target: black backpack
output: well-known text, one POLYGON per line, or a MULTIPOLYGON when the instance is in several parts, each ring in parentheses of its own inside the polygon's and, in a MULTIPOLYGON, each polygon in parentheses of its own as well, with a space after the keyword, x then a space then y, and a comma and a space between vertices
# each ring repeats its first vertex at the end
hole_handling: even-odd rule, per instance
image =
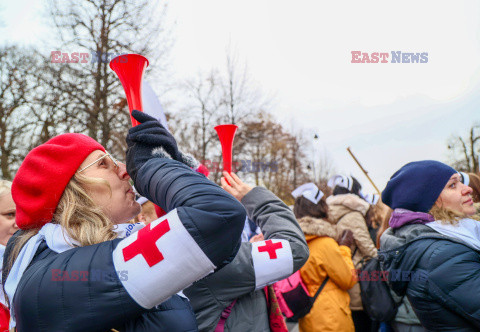
MULTIPOLYGON (((393 320, 397 314, 398 308, 401 304, 406 294, 402 296, 397 304, 391 294, 391 289, 388 282, 389 276, 387 271, 383 271, 381 262, 386 256, 388 252, 394 252, 401 255, 404 253, 405 248, 415 242, 429 238, 418 238, 398 248, 385 251, 378 251, 378 256, 374 257, 366 256, 357 264, 361 267, 357 271, 359 281, 362 304, 364 309, 371 319, 381 322, 387 322, 393 320)), ((424 253, 435 241, 435 239, 422 249, 424 253)))
POLYGON ((388 274, 384 271, 381 270, 380 262, 378 257, 370 258, 367 262, 366 257, 359 262, 360 267, 357 271, 361 293, 360 291, 363 308, 370 318, 376 321, 385 322, 393 320, 397 314, 398 308, 403 299, 396 303, 390 292, 390 288, 388 284, 388 274))

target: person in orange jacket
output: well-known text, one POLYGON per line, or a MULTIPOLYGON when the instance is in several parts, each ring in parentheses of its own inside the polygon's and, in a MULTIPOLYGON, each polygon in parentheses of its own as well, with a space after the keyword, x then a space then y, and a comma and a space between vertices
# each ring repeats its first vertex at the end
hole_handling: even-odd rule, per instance
POLYGON ((317 298, 310 312, 299 320, 299 332, 332 331, 339 331, 346 332, 355 330, 349 306, 350 300, 348 290, 356 284, 356 279, 353 272, 354 268, 351 257, 351 247, 353 243, 353 235, 350 230, 346 230, 338 237, 336 227, 328 218, 328 207, 321 192, 315 184, 309 183, 298 187, 292 194, 295 198, 294 213, 305 235, 310 252, 310 256, 307 262, 300 270, 301 276, 310 294, 315 294, 325 278, 330 277, 323 289, 317 298))

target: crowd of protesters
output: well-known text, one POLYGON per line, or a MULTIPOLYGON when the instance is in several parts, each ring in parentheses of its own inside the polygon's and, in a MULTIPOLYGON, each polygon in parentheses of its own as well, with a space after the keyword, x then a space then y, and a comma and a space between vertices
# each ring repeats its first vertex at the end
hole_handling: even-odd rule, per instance
POLYGON ((126 165, 119 162, 96 141, 84 135, 71 133, 57 136, 30 151, 23 161, 12 182, 0 180, 0 250, 2 257, 0 323, 2 331, 231 331, 286 332, 289 328, 301 331, 480 331, 480 303, 475 296, 480 287, 480 231, 479 222, 480 178, 477 174, 460 172, 438 161, 425 160, 408 163, 392 175, 381 195, 365 195, 359 181, 351 176, 337 175, 330 178, 326 194, 313 183, 303 184, 292 192, 295 202, 291 208, 264 187, 251 187, 234 173, 223 172, 221 187, 209 180, 205 171, 192 157, 180 151, 173 136, 154 118, 134 110, 131 115, 141 124, 130 129, 127 138, 126 165), (380 259, 383 271, 422 272, 428 277, 413 281, 388 280, 389 293, 396 304, 394 317, 388 321, 377 321, 370 316, 355 270, 370 259, 380 259), (310 297, 310 307, 296 319, 288 319, 286 295, 276 285, 299 272, 302 286, 310 297))

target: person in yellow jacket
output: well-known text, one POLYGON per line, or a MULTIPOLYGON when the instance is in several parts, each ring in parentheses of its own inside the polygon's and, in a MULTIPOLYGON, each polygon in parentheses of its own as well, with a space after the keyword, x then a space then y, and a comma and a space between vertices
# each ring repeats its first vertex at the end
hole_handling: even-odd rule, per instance
POLYGON ((343 231, 341 235, 337 236, 336 225, 328 221, 328 206, 323 198, 323 194, 313 182, 298 187, 292 194, 295 198, 294 213, 305 235, 310 251, 310 257, 300 271, 302 279, 311 295, 315 294, 324 280, 328 275, 329 279, 317 298, 310 312, 299 320, 299 332, 306 332, 327 331, 344 332, 355 331, 349 305, 350 301, 348 290, 354 286, 356 282, 350 247, 353 243, 353 233, 349 230, 343 231))

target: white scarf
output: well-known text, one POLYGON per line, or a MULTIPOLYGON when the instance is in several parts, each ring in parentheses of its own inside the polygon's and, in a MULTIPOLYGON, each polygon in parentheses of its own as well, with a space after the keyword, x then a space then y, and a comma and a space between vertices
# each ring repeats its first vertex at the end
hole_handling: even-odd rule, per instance
MULTIPOLYGON (((57 253, 61 253, 80 245, 78 242, 70 238, 59 224, 46 223, 37 234, 28 240, 21 250, 8 276, 4 287, 9 299, 11 320, 10 321, 10 328, 16 327, 13 304, 14 297, 18 284, 26 269, 32 260, 40 244, 44 240, 49 248, 57 253)), ((142 223, 137 223, 135 224, 120 224, 115 226, 113 230, 119 234, 118 237, 123 238, 140 229, 146 226, 142 223)))
POLYGON ((457 225, 448 224, 444 224, 440 221, 435 221, 425 224, 438 232, 449 237, 457 239, 462 241, 469 245, 476 250, 480 250, 480 222, 474 219, 464 218, 459 221, 457 225))

